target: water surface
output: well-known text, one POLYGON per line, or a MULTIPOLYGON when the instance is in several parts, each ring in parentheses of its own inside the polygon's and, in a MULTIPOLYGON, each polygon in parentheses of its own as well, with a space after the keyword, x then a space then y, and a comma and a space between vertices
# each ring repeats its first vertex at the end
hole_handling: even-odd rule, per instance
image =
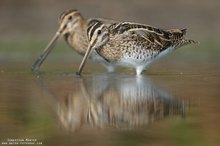
POLYGON ((214 145, 219 142, 217 137, 219 126, 219 75, 179 74, 159 74, 149 73, 138 77, 132 74, 122 73, 116 73, 112 74, 104 73, 86 73, 80 78, 71 73, 53 72, 47 73, 43 72, 39 75, 35 75, 28 71, 6 71, 1 71, 1 89, 0 116, 1 120, 0 129, 2 142, 10 138, 34 138, 46 145, 140 145, 183 145, 187 144, 194 145, 205 145, 211 143, 214 145))

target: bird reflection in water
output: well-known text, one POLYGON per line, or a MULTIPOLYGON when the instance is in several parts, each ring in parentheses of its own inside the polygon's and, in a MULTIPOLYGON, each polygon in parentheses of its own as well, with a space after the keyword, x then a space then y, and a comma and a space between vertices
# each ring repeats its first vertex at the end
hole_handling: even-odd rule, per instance
POLYGON ((185 101, 177 98, 160 89, 153 84, 151 80, 146 77, 141 76, 109 75, 91 75, 80 78, 72 78, 68 77, 63 83, 59 78, 58 81, 53 80, 52 84, 53 88, 49 87, 50 85, 41 79, 44 85, 44 89, 47 89, 47 92, 53 92, 53 97, 57 96, 53 106, 63 127, 72 131, 82 128, 89 127, 94 127, 105 128, 110 127, 123 128, 123 129, 139 127, 167 117, 185 117, 185 101), (54 87, 56 83, 60 87, 54 87))

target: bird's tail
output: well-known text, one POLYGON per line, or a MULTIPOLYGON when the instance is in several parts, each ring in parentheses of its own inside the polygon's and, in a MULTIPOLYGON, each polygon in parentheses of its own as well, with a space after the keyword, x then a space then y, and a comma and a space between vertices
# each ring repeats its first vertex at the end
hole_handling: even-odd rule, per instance
POLYGON ((194 40, 189 39, 185 39, 184 35, 185 37, 187 30, 186 28, 183 29, 172 29, 168 30, 169 32, 173 34, 172 43, 176 45, 175 46, 176 49, 183 46, 191 44, 198 44, 200 43, 194 40))
POLYGON ((194 40, 182 38, 183 39, 178 40, 178 42, 176 42, 176 48, 178 48, 186 45, 193 44, 199 44, 199 42, 194 40))
POLYGON ((185 34, 186 36, 187 29, 185 28, 180 30, 182 34, 182 38, 178 40, 177 39, 176 46, 178 48, 186 45, 193 44, 199 44, 199 42, 194 40, 189 39, 185 39, 184 36, 185 34))
POLYGON ((181 29, 182 34, 185 35, 187 31, 187 29, 185 28, 183 29, 181 29))

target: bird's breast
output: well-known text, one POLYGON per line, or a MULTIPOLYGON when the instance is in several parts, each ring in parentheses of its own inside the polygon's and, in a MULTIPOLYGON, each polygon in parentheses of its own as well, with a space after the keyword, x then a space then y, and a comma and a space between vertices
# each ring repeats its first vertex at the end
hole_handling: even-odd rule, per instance
POLYGON ((85 37, 74 34, 70 35, 69 36, 66 40, 70 47, 74 49, 72 50, 74 50, 79 54, 83 56, 85 53, 86 52, 88 43, 87 38, 85 38, 85 37))

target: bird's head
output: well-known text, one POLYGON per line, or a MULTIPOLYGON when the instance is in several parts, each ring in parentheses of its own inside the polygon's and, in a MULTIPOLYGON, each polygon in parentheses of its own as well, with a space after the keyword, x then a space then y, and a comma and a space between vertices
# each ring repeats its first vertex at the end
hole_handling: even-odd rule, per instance
POLYGON ((53 38, 51 40, 40 56, 34 63, 32 66, 32 71, 35 71, 39 69, 41 65, 49 54, 53 48, 54 48, 57 41, 61 36, 67 36, 72 33, 76 30, 77 26, 82 25, 81 23, 83 19, 79 11, 75 10, 67 10, 60 15, 59 20, 59 27, 53 38))
POLYGON ((78 74, 80 75, 86 62, 86 61, 90 55, 92 51, 96 50, 97 51, 101 48, 109 41, 110 33, 110 32, 107 26, 100 21, 96 20, 93 20, 88 24, 87 35, 89 43, 87 50, 81 63, 79 69, 77 73, 78 74))
POLYGON ((81 25, 81 22, 83 18, 80 13, 79 11, 73 9, 65 11, 61 14, 58 21, 59 21, 59 28, 57 32, 61 34, 62 35, 70 34, 75 31, 77 27, 81 25))

